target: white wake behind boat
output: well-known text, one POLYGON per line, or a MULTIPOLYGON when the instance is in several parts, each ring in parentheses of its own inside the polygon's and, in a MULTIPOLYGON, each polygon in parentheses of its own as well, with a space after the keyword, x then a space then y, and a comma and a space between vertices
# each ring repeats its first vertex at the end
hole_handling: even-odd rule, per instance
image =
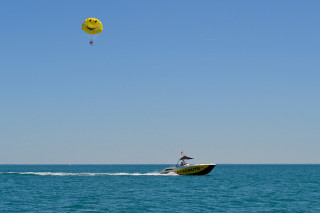
POLYGON ((174 173, 180 175, 205 175, 211 172, 211 170, 217 165, 213 163, 203 164, 191 164, 187 163, 187 160, 193 159, 193 158, 186 156, 184 156, 180 158, 176 166, 172 167, 165 168, 164 170, 159 173, 161 174, 165 174, 174 173))

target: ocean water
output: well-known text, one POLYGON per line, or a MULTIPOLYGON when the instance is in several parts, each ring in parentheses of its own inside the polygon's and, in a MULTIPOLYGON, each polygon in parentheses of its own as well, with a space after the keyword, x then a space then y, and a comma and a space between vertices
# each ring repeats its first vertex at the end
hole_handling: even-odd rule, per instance
POLYGON ((320 165, 217 165, 210 174, 203 176, 192 176, 160 175, 159 172, 169 165, 0 165, 0 212, 115 212, 257 212, 320 212, 320 165))

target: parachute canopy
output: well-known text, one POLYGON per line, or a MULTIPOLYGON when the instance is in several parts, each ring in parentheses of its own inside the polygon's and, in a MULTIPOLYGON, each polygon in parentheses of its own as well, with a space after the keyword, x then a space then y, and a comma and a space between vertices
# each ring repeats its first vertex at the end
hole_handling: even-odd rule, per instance
POLYGON ((87 18, 82 24, 82 30, 89 34, 93 34, 92 35, 96 34, 101 33, 103 29, 103 25, 102 25, 101 21, 95 18, 87 18))

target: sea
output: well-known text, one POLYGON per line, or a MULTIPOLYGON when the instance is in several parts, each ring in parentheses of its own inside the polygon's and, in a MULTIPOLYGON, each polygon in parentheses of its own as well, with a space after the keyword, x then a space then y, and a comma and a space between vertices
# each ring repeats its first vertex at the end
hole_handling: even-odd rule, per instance
POLYGON ((159 171, 171 165, 0 165, 0 213, 13 212, 104 212, 177 212, 181 213, 198 212, 320 212, 320 165, 234 165, 218 164, 210 174, 202 176, 161 175, 159 171))

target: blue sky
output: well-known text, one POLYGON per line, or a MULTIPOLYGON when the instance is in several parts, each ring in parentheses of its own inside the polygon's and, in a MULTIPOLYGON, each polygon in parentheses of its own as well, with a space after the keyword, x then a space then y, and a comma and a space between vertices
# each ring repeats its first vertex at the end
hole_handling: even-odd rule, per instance
POLYGON ((0 57, 0 163, 175 163, 181 151, 196 158, 196 162, 237 163, 320 163, 320 73, 320 59, 319 1, 233 1, 174 1, 170 0, 156 1, 22 1, 1 1, 0 16, 2 21, 0 57), (89 46, 89 38, 81 29, 82 22, 89 17, 96 17, 102 21, 105 30, 96 38, 94 47, 89 46))

